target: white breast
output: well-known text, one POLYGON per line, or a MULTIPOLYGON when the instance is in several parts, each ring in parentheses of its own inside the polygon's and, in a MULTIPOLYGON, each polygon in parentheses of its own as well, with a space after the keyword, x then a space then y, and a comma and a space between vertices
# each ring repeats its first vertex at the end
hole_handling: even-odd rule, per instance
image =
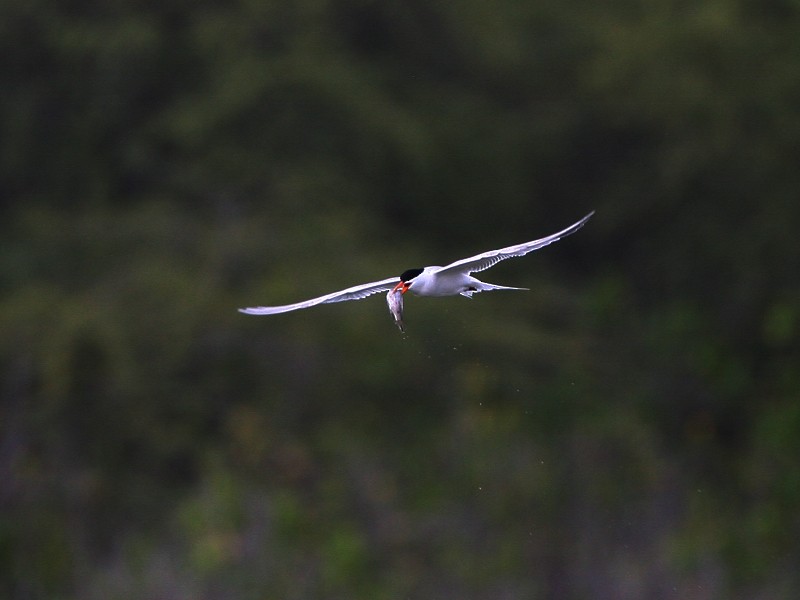
POLYGON ((467 275, 458 272, 442 273, 437 272, 438 267, 426 267, 422 274, 413 280, 409 288, 410 291, 419 296, 446 296, 457 295, 467 288, 472 278, 467 275))

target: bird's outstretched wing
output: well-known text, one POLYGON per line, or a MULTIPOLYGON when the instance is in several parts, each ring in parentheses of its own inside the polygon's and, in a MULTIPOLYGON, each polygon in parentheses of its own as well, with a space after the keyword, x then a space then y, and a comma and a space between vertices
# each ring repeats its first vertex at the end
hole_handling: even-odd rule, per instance
POLYGON ((252 315, 265 315, 282 313, 310 307, 321 304, 363 299, 375 293, 391 290, 400 280, 397 276, 379 281, 355 286, 312 299, 292 304, 277 306, 264 306, 239 309, 239 312, 252 315))
POLYGON ((550 244, 579 230, 593 215, 594 210, 577 222, 563 230, 540 239, 496 250, 488 251, 472 257, 456 261, 448 265, 439 268, 437 272, 456 271, 466 273, 471 273, 486 270, 501 261, 509 258, 522 256, 550 244))

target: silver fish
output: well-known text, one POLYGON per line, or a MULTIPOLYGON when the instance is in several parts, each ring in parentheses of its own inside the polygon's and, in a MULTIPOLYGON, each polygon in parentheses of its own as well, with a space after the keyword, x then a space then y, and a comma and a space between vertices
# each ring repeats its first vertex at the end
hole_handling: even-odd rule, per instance
POLYGON ((401 332, 405 332, 405 325, 402 319, 403 315, 403 293, 399 290, 392 290, 387 293, 386 299, 389 309, 395 320, 395 323, 401 332))

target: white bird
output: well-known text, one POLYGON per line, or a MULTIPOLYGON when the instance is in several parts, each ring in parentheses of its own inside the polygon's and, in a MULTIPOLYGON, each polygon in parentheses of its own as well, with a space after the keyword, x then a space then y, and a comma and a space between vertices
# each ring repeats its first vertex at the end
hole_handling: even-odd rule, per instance
POLYGON ((419 296, 449 296, 458 294, 470 298, 475 293, 494 290, 523 290, 528 289, 485 283, 471 276, 471 273, 483 271, 508 258, 522 256, 548 245, 579 230, 595 212, 592 211, 582 219, 561 231, 540 239, 483 253, 472 257, 456 261, 445 266, 431 266, 406 270, 399 276, 351 287, 315 298, 292 304, 276 306, 263 306, 238 309, 240 312, 251 315, 265 315, 282 313, 311 307, 315 305, 362 299, 379 292, 398 291, 404 294, 409 291, 419 296))

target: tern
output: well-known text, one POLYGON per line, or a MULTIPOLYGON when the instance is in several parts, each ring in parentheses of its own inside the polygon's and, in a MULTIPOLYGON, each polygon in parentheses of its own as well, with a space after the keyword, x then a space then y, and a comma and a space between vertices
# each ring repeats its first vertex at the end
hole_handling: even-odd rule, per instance
MULTIPOLYGON (((489 251, 442 266, 431 266, 409 269, 397 276, 355 286, 307 300, 287 305, 240 308, 239 312, 250 315, 266 315, 284 313, 323 304, 363 299, 378 292, 389 292, 387 299, 394 292, 402 294, 398 298, 410 291, 415 295, 435 297, 461 295, 470 298, 476 293, 495 290, 524 290, 529 289, 492 284, 481 281, 470 274, 483 271, 508 258, 520 257, 557 241, 578 231, 594 215, 593 211, 577 222, 558 232, 539 239, 495 250, 489 251)), ((390 301, 390 310, 395 313, 390 301)), ((400 314, 402 314, 402 303, 400 303, 400 314)))

